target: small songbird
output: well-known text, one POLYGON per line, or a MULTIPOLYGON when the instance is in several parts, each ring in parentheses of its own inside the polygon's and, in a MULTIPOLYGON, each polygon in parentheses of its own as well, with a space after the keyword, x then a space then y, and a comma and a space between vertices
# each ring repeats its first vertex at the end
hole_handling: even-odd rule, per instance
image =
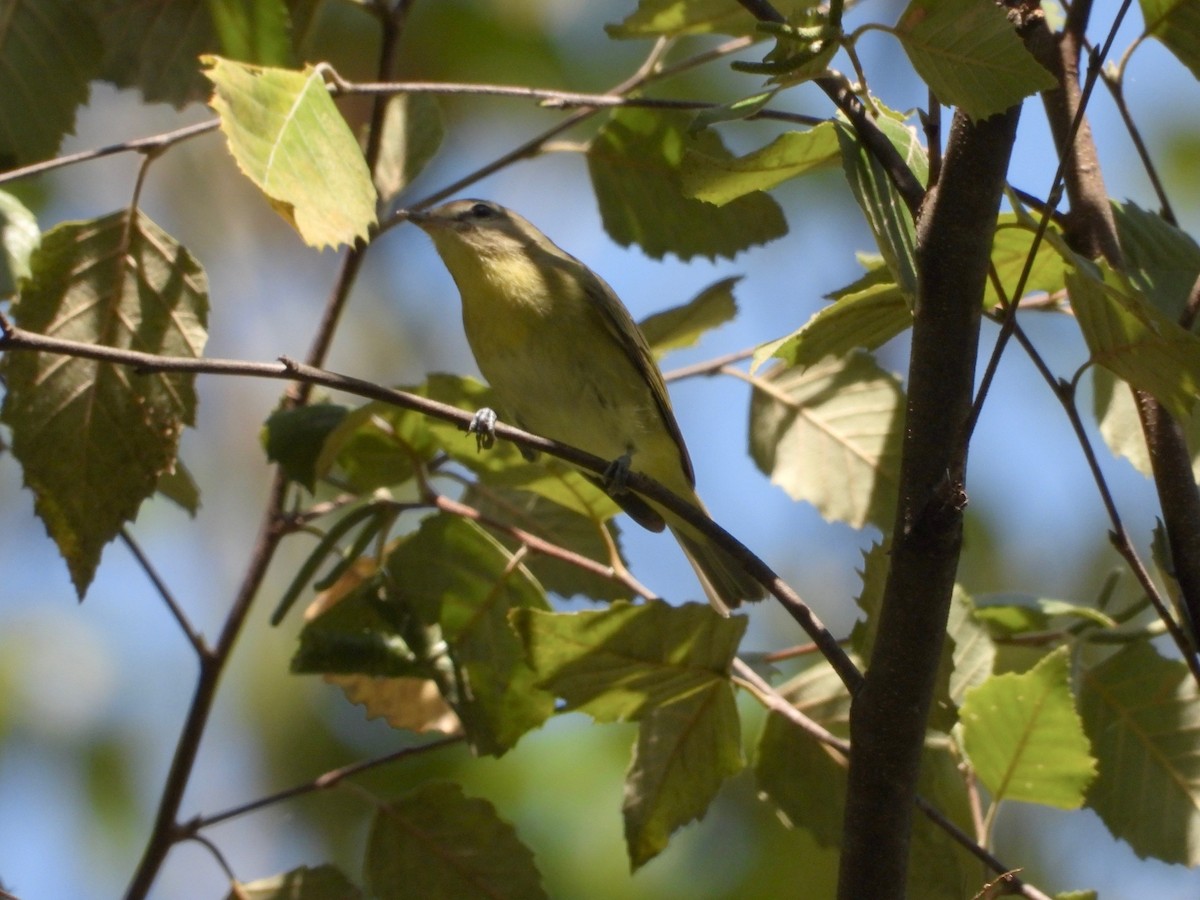
MULTIPOLYGON (((499 399, 501 416, 523 429, 584 450, 614 463, 610 473, 633 470, 655 479, 678 496, 703 509, 694 487, 693 469, 660 372, 643 335, 610 286, 577 259, 560 249, 523 217, 492 202, 468 199, 451 202, 426 212, 411 212, 408 218, 428 233, 460 291, 466 335, 479 368, 499 399)), ((668 526, 691 562, 712 605, 724 615, 743 600, 761 599, 764 590, 723 550, 667 509, 619 489, 612 496, 638 523, 657 532, 668 526)))

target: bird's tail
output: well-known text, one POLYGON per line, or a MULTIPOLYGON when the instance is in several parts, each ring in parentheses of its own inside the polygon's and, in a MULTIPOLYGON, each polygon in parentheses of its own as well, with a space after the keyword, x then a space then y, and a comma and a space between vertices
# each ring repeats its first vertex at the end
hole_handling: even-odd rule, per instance
POLYGON ((696 532, 687 524, 668 514, 668 524, 692 565, 711 604, 721 615, 727 615, 742 602, 762 599, 765 595, 764 588, 744 571, 743 567, 724 550, 696 532))

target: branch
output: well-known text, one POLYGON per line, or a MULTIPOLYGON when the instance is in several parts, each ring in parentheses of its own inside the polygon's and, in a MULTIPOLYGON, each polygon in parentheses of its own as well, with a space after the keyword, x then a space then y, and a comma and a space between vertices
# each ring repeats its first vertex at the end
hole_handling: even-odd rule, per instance
MULTIPOLYGON (((833 734, 794 706, 742 659, 734 657, 732 668, 734 675, 768 710, 783 716, 815 740, 838 751, 844 758, 850 758, 852 749, 850 743, 833 734)), ((998 874, 1003 875, 1013 871, 963 831, 931 803, 918 795, 916 799, 917 808, 936 826, 941 829, 957 843, 998 874)), ((1007 883, 1011 892, 1035 900, 1049 900, 1047 895, 1013 877, 1007 883)))
POLYGON ((169 610, 195 652, 201 658, 209 651, 200 633, 195 630, 164 581, 127 528, 121 527, 120 537, 145 573, 169 610))
POLYGON ((203 829, 300 796, 334 787, 347 778, 399 760, 452 746, 463 742, 463 736, 451 736, 416 746, 406 747, 384 756, 344 766, 325 773, 310 781, 208 816, 197 816, 183 825, 181 830, 183 837, 192 837, 203 829))
POLYGON ((1016 106, 1004 114, 973 123, 960 111, 954 115, 939 184, 930 191, 917 230, 918 294, 914 314, 907 417, 900 477, 900 499, 892 540, 891 563, 865 685, 854 699, 850 716, 852 753, 838 892, 842 900, 903 898, 905 889, 912 810, 926 726, 961 547, 967 443, 983 292, 990 263, 992 239, 1020 110, 1016 106))
MULTIPOLYGON (((184 836, 177 822, 178 811, 193 768, 212 707, 220 677, 283 532, 277 525, 275 512, 282 507, 286 484, 281 474, 277 474, 272 486, 269 502, 252 551, 251 560, 213 651, 200 657, 200 672, 164 785, 150 838, 126 894, 127 900, 140 900, 147 895, 170 848, 184 836)), ((1 349, 8 342, 0 342, 1 349)))
MULTIPOLYGON (((200 671, 190 707, 177 742, 175 753, 164 785, 153 829, 126 896, 131 900, 139 900, 149 892, 170 849, 182 837, 178 823, 180 805, 192 773, 220 679, 272 559, 287 530, 283 513, 288 481, 277 468, 246 572, 212 652, 200 654, 200 671)), ((364 248, 354 248, 347 255, 316 332, 307 361, 313 366, 323 363, 351 288, 360 267, 364 248)), ((391 71, 409 4, 401 1, 384 21, 379 63, 381 72, 391 71)), ((377 161, 381 143, 373 136, 369 147, 372 170, 377 161)), ((383 100, 375 104, 373 120, 374 132, 384 116, 383 100)), ((289 399, 294 406, 307 402, 307 393, 303 388, 289 399)), ((163 147, 155 147, 148 158, 162 152, 163 147)), ((2 322, 8 338, 9 323, 2 322)))
MULTIPOLYGON (((433 400, 285 359, 277 363, 245 362, 236 360, 157 356, 142 352, 116 349, 37 335, 17 328, 1 318, 0 351, 31 350, 100 360, 131 367, 140 372, 184 372, 202 374, 240 375, 314 384, 405 408, 467 428, 473 417, 472 413, 433 400)), ((635 471, 629 473, 626 487, 659 503, 722 546, 754 578, 769 591, 818 646, 852 693, 861 684, 861 674, 832 634, 792 588, 765 563, 699 509, 686 502, 649 477, 635 471)), ((581 468, 603 476, 612 463, 584 451, 521 430, 502 423, 496 423, 495 436, 531 450, 548 453, 581 468)), ((273 522, 274 531, 284 530, 273 522)))
MULTIPOLYGON (((914 218, 918 215, 926 191, 896 148, 874 122, 863 104, 844 77, 835 73, 831 73, 813 78, 813 83, 817 85, 849 120, 858 138, 884 168, 914 218)), ((737 0, 740 4, 759 21, 781 23, 786 21, 785 17, 766 0, 737 0)))
POLYGON ((636 595, 647 598, 656 598, 656 594, 635 578, 622 566, 607 565, 548 541, 524 529, 497 520, 483 514, 479 510, 441 494, 436 494, 433 499, 434 506, 443 512, 476 522, 489 528, 506 533, 533 552, 561 561, 599 577, 618 582, 636 595))
MULTIPOLYGON (((1086 104, 1098 79, 1102 61, 1107 55, 1132 0, 1124 0, 1116 15, 1104 45, 1090 56, 1087 79, 1080 88, 1079 74, 1082 33, 1090 3, 1073 6, 1067 29, 1057 39, 1043 32, 1034 45, 1035 56, 1059 78, 1059 88, 1044 94, 1044 105, 1061 158, 1060 167, 1072 207, 1067 237, 1073 248, 1090 258, 1103 257, 1115 270, 1124 270, 1123 256, 1092 133, 1085 117, 1086 104)), ((1161 610, 1171 621, 1167 625, 1194 673, 1200 671, 1200 523, 1200 492, 1192 471, 1191 458, 1183 428, 1156 399, 1144 391, 1134 390, 1134 397, 1146 443, 1172 559, 1173 573, 1178 585, 1187 640, 1179 641, 1180 631, 1166 607, 1161 610)), ((1180 321, 1187 325, 1191 315, 1186 307, 1180 321)))
POLYGON ((216 130, 219 126, 219 120, 213 119, 157 135, 132 140, 56 158, 0 173, 0 184, 22 179, 67 166, 125 152, 136 152, 146 154, 157 153, 176 143, 216 130))
MULTIPOLYGON (((390 96, 398 94, 418 94, 492 96, 537 101, 539 106, 549 109, 585 109, 592 111, 603 109, 630 108, 684 111, 701 111, 719 108, 723 105, 711 101, 631 96, 621 90, 597 94, 516 85, 452 82, 353 82, 344 79, 329 68, 331 82, 338 95, 353 95, 390 96)), ((818 124, 825 120, 802 114, 764 108, 747 117, 812 125, 818 124)))

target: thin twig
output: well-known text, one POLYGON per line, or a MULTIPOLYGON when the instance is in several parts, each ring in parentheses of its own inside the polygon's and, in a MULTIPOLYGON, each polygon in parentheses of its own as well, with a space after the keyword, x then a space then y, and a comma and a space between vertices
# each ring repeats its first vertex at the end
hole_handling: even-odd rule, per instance
POLYGON ((164 581, 127 528, 123 526, 120 530, 120 537, 134 557, 159 594, 197 655, 203 657, 210 652, 202 637, 193 627, 164 581))
POLYGON ((1148 148, 1134 120, 1125 98, 1123 87, 1123 81, 1107 73, 1102 73, 1102 77, 1116 106, 1141 162, 1144 171, 1150 181, 1158 202, 1160 214, 1170 224, 1178 226, 1178 222, 1157 169, 1153 162, 1148 148))
POLYGON ((849 741, 836 735, 806 715, 790 703, 749 665, 740 658, 735 657, 732 662, 732 671, 736 679, 769 710, 778 713, 818 742, 837 750, 844 759, 849 757, 851 750, 849 741))
POLYGON ((277 511, 282 508, 287 483, 282 474, 277 474, 272 485, 267 508, 254 543, 250 561, 216 644, 211 653, 200 656, 200 672, 163 788, 150 838, 126 894, 127 900, 140 900, 148 894, 170 849, 180 838, 177 816, 212 708, 221 674, 282 535, 277 526, 277 511))
MULTIPOLYGON (((542 151, 548 142, 598 113, 601 108, 589 107, 576 111, 561 121, 486 164, 427 196, 408 205, 407 210, 419 210, 427 208, 458 193, 488 176, 517 162, 535 155, 542 151)), ((740 51, 752 42, 747 38, 737 38, 671 66, 658 69, 652 62, 657 60, 658 44, 647 59, 634 75, 610 89, 604 96, 620 96, 652 82, 661 80, 740 51)), ((407 220, 404 214, 393 214, 382 221, 379 228, 381 233, 407 220)))
MULTIPOLYGON (((732 662, 732 670, 737 681, 741 683, 769 710, 781 715, 815 740, 837 751, 844 759, 848 759, 852 751, 850 743, 834 734, 791 704, 750 666, 736 656, 732 662)), ((932 803, 917 795, 915 802, 918 809, 953 840, 995 872, 1001 874, 1013 871, 936 808, 932 803)), ((1012 891, 1033 900, 1049 900, 1049 896, 1034 887, 1014 878, 1012 891)))
POLYGON ((722 355, 712 359, 681 367, 663 373, 664 379, 667 383, 698 376, 707 376, 725 373, 726 369, 735 363, 740 362, 753 356, 757 349, 752 347, 722 355))
POLYGON ((195 835, 201 830, 288 800, 334 787, 347 778, 400 760, 453 746, 463 742, 463 736, 450 736, 419 745, 404 748, 380 757, 344 766, 325 773, 310 781, 207 816, 197 816, 184 824, 183 829, 187 836, 195 835))
POLYGON ((146 153, 161 150, 174 144, 217 129, 220 123, 218 119, 212 119, 156 135, 132 140, 95 149, 83 151, 0 173, 0 184, 31 177, 48 171, 121 153, 130 152, 146 153))
MULTIPOLYGON (((248 566, 212 653, 200 656, 200 670, 191 704, 180 732, 172 762, 164 784, 152 832, 127 893, 127 900, 141 900, 149 892, 170 849, 179 838, 178 816, 184 793, 191 777, 222 674, 274 555, 286 532, 282 526, 288 480, 277 468, 248 566)), ((357 274, 361 251, 350 251, 328 302, 310 350, 309 362, 314 366, 323 362, 351 285, 357 274)), ((381 47, 381 64, 390 64, 396 49, 386 43, 397 41, 402 30, 401 9, 407 11, 409 4, 401 3, 384 32, 384 43, 381 47)), ((305 402, 306 395, 298 395, 294 403, 305 402)))
MULTIPOLYGON (((1080 95, 1079 102, 1065 135, 1048 197, 1016 285, 1010 295, 1013 302, 1002 325, 991 355, 997 360, 1003 353, 1017 325, 1017 304, 1024 293, 1039 249, 1062 196, 1064 183, 1072 156, 1070 150, 1086 120, 1086 110, 1103 62, 1109 52, 1123 18, 1129 7, 1131 0, 1124 0, 1114 20, 1101 50, 1096 54, 1080 95)), ((981 390, 976 395, 964 440, 968 442, 987 396, 986 390, 981 390)))
MULTIPOLYGON (((925 195, 925 190, 897 149, 875 123, 862 101, 846 78, 832 70, 812 80, 820 88, 849 120, 859 140, 883 167, 913 217, 917 217, 925 195)), ((764 22, 785 23, 787 18, 766 0, 737 0, 740 4, 757 19, 764 22)))
POLYGON ((1082 451, 1110 523, 1110 541, 1128 565, 1150 602, 1164 619, 1164 626, 1180 650, 1194 677, 1200 684, 1200 663, 1188 640, 1170 615, 1167 604, 1141 560, 1120 516, 1117 506, 1075 403, 1075 397, 1078 381, 1086 367, 1081 368, 1071 382, 1060 382, 1021 327, 1015 324, 1013 331, 1014 336, 1062 406, 1082 451))
POLYGON ((1175 620, 1166 601, 1141 561, 1121 520, 1115 502, 1109 489, 1075 403, 1075 390, 1079 374, 1071 383, 1061 383, 1057 391, 1072 428, 1084 453, 1085 458, 1112 524, 1111 541, 1115 549, 1126 561, 1138 582, 1155 608, 1184 659, 1194 679, 1200 685, 1200 658, 1175 620))
POLYGON ((485 515, 475 508, 457 501, 442 494, 434 494, 433 505, 438 509, 449 514, 470 520, 508 534, 530 550, 539 554, 565 562, 577 568, 602 578, 618 582, 638 596, 647 597, 655 596, 653 591, 644 586, 628 572, 599 562, 546 540, 522 528, 508 524, 485 515))
POLYGON ((212 840, 202 835, 188 835, 186 839, 196 842, 208 850, 231 883, 237 882, 236 874, 220 850, 212 840))

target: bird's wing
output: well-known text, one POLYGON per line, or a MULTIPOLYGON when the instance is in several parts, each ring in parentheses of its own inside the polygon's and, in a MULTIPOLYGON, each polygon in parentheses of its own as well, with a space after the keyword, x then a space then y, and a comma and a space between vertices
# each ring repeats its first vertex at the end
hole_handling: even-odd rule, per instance
POLYGON ((549 264, 568 270, 568 274, 579 277, 589 302, 597 312, 602 323, 649 386, 660 415, 678 450, 683 471, 689 484, 694 485, 695 479, 693 468, 681 431, 675 418, 662 374, 642 333, 626 308, 609 285, 580 261, 554 245, 555 253, 547 253, 549 264))

